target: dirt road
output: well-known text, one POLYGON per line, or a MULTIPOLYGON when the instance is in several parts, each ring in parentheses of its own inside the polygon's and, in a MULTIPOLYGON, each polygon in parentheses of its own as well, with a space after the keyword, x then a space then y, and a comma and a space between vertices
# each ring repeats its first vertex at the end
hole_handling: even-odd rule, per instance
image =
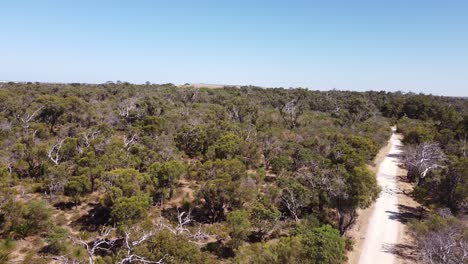
POLYGON ((373 264, 377 263, 381 264, 390 263, 396 263, 396 257, 392 252, 393 245, 399 244, 400 234, 403 229, 403 224, 399 221, 397 179, 399 169, 398 167, 401 142, 395 132, 390 139, 391 145, 389 153, 380 165, 377 174, 378 182, 382 189, 382 191, 373 208, 369 221, 363 245, 359 259, 359 264, 373 264))

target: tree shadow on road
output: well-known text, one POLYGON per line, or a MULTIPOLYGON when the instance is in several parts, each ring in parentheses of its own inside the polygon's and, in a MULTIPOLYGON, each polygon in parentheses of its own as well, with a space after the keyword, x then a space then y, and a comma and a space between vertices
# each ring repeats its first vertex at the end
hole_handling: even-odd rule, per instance
POLYGON ((398 212, 390 211, 385 211, 388 215, 390 219, 399 221, 400 222, 404 224, 408 223, 411 219, 414 219, 421 220, 427 212, 425 208, 420 206, 416 207, 412 207, 404 205, 399 204, 398 207, 398 212))
POLYGON ((401 243, 396 244, 392 244, 388 243, 390 244, 385 244, 383 247, 384 252, 385 252, 396 255, 400 259, 404 260, 404 263, 418 263, 419 257, 418 259, 418 254, 417 247, 414 245, 401 244, 401 243))
POLYGON ((387 157, 395 158, 399 160, 402 160, 404 157, 405 156, 401 153, 390 153, 392 154, 387 154, 387 157))

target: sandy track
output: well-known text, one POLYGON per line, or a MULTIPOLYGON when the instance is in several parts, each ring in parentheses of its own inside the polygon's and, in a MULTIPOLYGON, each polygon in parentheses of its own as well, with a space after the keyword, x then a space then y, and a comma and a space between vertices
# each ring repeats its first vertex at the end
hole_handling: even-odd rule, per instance
POLYGON ((403 227, 403 225, 399 219, 398 199, 397 178, 399 170, 398 166, 399 162, 398 156, 401 152, 400 148, 401 142, 397 134, 394 133, 390 140, 391 145, 388 156, 380 164, 377 175, 378 182, 382 189, 382 191, 372 210, 358 263, 361 264, 372 264, 376 263, 383 264, 387 263, 391 264, 396 262, 396 256, 392 250, 394 246, 398 244, 403 227))

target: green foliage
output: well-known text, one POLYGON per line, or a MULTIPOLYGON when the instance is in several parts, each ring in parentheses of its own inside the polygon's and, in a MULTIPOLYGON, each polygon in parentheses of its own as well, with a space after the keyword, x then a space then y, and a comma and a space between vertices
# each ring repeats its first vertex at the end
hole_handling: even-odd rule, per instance
POLYGON ((110 215, 114 223, 128 223, 145 218, 148 209, 151 203, 151 195, 153 195, 155 190, 154 185, 148 174, 139 172, 133 169, 118 169, 107 173, 104 176, 104 184, 106 189, 106 193, 101 202, 101 204, 110 210, 110 215))
POLYGON ((453 212, 458 212, 467 201, 468 199, 468 158, 464 157, 456 158, 452 160, 448 170, 444 171, 444 178, 441 182, 442 188, 441 192, 442 198, 445 203, 445 205, 451 208, 453 212))
POLYGON ((96 180, 100 177, 104 170, 103 166, 98 162, 98 159, 95 152, 91 150, 87 150, 89 151, 84 151, 77 159, 77 174, 81 175, 85 175, 90 179, 91 187, 91 191, 94 191, 96 188, 96 180))
POLYGON ((462 157, 459 158, 452 156, 448 163, 448 166, 444 168, 431 173, 430 177, 426 177, 424 181, 419 186, 415 186, 414 193, 417 200, 426 205, 434 204, 441 207, 446 207, 450 208, 452 212, 457 213, 462 209, 468 198, 468 158, 462 157))
POLYGON ((378 148, 374 142, 370 138, 359 136, 351 136, 346 140, 350 143, 347 143, 357 151, 358 155, 362 156, 366 161, 372 160, 377 153, 378 152, 378 148))
POLYGON ((162 163, 155 163, 149 168, 151 177, 158 187, 162 190, 165 197, 170 198, 172 197, 175 186, 177 182, 182 176, 186 174, 187 169, 184 163, 179 161, 170 161, 162 163), (167 193, 166 190, 170 190, 167 193))
POLYGON ((134 127, 137 127, 142 130, 142 132, 146 135, 150 136, 154 136, 158 135, 162 132, 162 128, 164 120, 162 118, 154 116, 146 116, 140 121, 133 124, 134 127))
POLYGON ((302 263, 319 264, 324 263, 337 264, 342 263, 346 259, 345 254, 345 239, 341 237, 338 231, 330 226, 326 225, 321 227, 307 230, 305 233, 297 236, 282 238, 276 244, 258 243, 241 246, 239 249, 234 262, 237 263, 291 263, 302 263))
POLYGON ((259 263, 264 264, 279 263, 290 263, 294 264, 311 263, 304 255, 304 250, 301 237, 299 236, 294 236, 292 237, 287 237, 281 238, 276 244, 264 243, 255 243, 241 246, 237 252, 234 263, 244 263, 255 264, 259 263))
POLYGON ((20 217, 16 219, 12 224, 10 232, 15 236, 25 237, 29 236, 34 235, 47 230, 51 224, 50 220, 52 214, 51 209, 48 204, 44 201, 38 200, 40 201, 31 201, 26 203, 25 205, 18 208, 20 210, 20 217))
POLYGON ((273 228, 279 220, 281 216, 281 212, 275 207, 271 201, 264 196, 251 206, 250 221, 252 225, 256 230, 260 238, 263 239, 273 228))
POLYGON ((350 197, 354 204, 355 204, 360 208, 366 208, 370 206, 373 201, 377 198, 380 192, 380 188, 378 185, 375 175, 371 173, 365 165, 363 165, 354 168, 352 172, 349 174, 349 178, 347 180, 349 185, 351 197, 350 197))
POLYGON ((321 263, 338 264, 342 263, 345 259, 345 242, 344 238, 342 238, 337 230, 328 225, 326 225, 319 228, 312 229, 311 231, 304 234, 302 238, 302 241, 305 258, 308 260, 307 263, 312 263, 317 264, 321 263))
POLYGON ((420 96, 412 96, 414 97, 409 97, 406 101, 403 106, 402 113, 403 111, 407 117, 417 119, 423 120, 427 120, 436 116, 437 107, 428 97, 420 96))
POLYGON ((306 218, 302 219, 302 221, 298 223, 295 223, 295 224, 291 230, 291 235, 296 236, 310 232, 310 230, 320 227, 320 220, 318 220, 315 216, 311 215, 310 215, 306 218))
POLYGON ((65 187, 64 191, 65 195, 72 197, 76 205, 79 203, 81 197, 85 194, 90 192, 91 190, 91 183, 90 179, 86 176, 75 176, 70 178, 70 179, 65 187))
POLYGON ((122 224, 131 224, 133 221, 142 219, 146 217, 148 209, 150 205, 150 197, 143 194, 133 196, 129 197, 120 197, 116 198, 111 210, 111 216, 114 222, 122 224))
POLYGON ((232 133, 227 133, 223 135, 222 135, 219 139, 212 147, 214 151, 215 157, 215 158, 222 159, 231 159, 240 154, 243 141, 240 137, 232 133))
POLYGON ((293 163, 287 155, 279 155, 277 156, 272 158, 271 161, 271 167, 274 172, 278 174, 284 171, 288 171, 292 170, 293 163))
POLYGON ((66 103, 64 99, 57 96, 51 96, 45 95, 38 98, 37 101, 38 104, 43 106, 43 107, 38 117, 43 121, 50 125, 50 131, 53 132, 54 126, 58 123, 61 116, 65 113, 66 109, 66 103))
POLYGON ((61 255, 66 252, 67 248, 67 242, 68 230, 64 228, 60 227, 56 227, 47 235, 46 240, 48 244, 47 249, 49 253, 56 255, 61 255))
POLYGON ((246 178, 246 168, 244 164, 237 159, 228 160, 224 159, 222 160, 211 160, 206 162, 198 168, 197 172, 197 180, 204 181, 209 180, 220 179, 224 179, 233 181, 237 181, 246 178))
POLYGON ((249 218, 249 212, 245 210, 236 210, 227 214, 227 224, 230 231, 230 236, 232 240, 230 245, 234 248, 238 248, 241 244, 243 240, 244 242, 251 233, 251 224, 249 218))
POLYGON ((370 101, 363 98, 355 98, 357 99, 352 99, 352 101, 348 103, 347 110, 349 115, 349 119, 350 119, 354 122, 360 122, 364 121, 368 119, 373 115, 374 115, 376 111, 375 107, 370 101))
POLYGON ((150 193, 154 192, 154 186, 149 175, 145 173, 141 173, 136 170, 132 169, 117 169, 106 173, 104 176, 104 187, 108 190, 115 189, 119 189, 124 197, 129 197, 138 194, 142 192, 146 192, 150 193))
POLYGON ((371 138, 362 136, 349 136, 345 138, 342 138, 336 135, 335 135, 333 140, 337 141, 338 144, 332 150, 330 154, 330 159, 335 163, 340 164, 344 164, 347 169, 350 170, 355 167, 364 164, 368 161, 371 161, 378 151, 377 145, 373 142, 371 138))
MULTIPOLYGON (((256 243, 252 244, 246 244, 240 247, 237 252, 236 256, 233 262, 235 263, 250 264, 268 264, 277 263, 277 256, 273 246, 269 244, 263 243, 256 243)), ((290 261, 285 263, 295 263, 290 261)), ((298 252, 296 251, 290 251, 293 252, 298 252)))
POLYGON ((185 126, 178 132, 175 138, 176 143, 178 148, 186 153, 190 157, 194 157, 198 155, 203 155, 207 152, 208 148, 212 143, 213 139, 210 134, 209 128, 202 126, 185 126))
POLYGON ((181 263, 188 264, 197 264, 214 263, 216 262, 205 253, 200 251, 199 247, 195 244, 188 241, 182 236, 177 236, 166 230, 162 230, 152 237, 150 239, 147 243, 142 244, 136 251, 143 256, 145 256, 150 260, 156 261, 166 256, 163 262, 170 264, 177 264, 181 263))
POLYGON ((429 142, 433 141, 434 137, 433 136, 433 132, 429 129, 422 126, 416 126, 411 129, 410 130, 405 132, 405 136, 403 142, 406 144, 420 144, 425 142, 429 142))
POLYGON ((212 180, 207 182, 199 191, 197 194, 198 199, 204 201, 202 205, 207 218, 210 222, 214 222, 225 219, 225 208, 239 208, 242 204, 244 197, 240 196, 239 183, 230 181, 222 180, 212 180))

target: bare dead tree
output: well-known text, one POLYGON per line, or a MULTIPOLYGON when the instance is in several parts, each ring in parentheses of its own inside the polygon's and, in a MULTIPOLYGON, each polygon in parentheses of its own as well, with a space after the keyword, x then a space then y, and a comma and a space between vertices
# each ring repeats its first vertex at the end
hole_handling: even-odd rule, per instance
POLYGON ((442 208, 438 210, 438 215, 445 219, 447 219, 453 217, 453 215, 450 209, 451 208, 442 208))
POLYGON ((142 256, 138 255, 135 251, 136 247, 137 247, 149 239, 155 234, 154 231, 143 232, 137 239, 132 239, 132 235, 137 231, 134 227, 129 230, 124 232, 123 243, 125 250, 125 254, 127 255, 116 264, 120 264, 140 263, 149 264, 162 264, 167 255, 164 255, 160 260, 154 261, 149 260, 142 256))
POLYGON ((50 173, 47 175, 47 179, 45 184, 47 188, 46 189, 44 193, 45 197, 51 199, 53 198, 55 194, 63 192, 68 181, 67 178, 61 177, 55 173, 50 173), (49 192, 47 195, 47 191, 49 192))
POLYGON ((178 223, 176 229, 176 233, 178 234, 186 232, 189 233, 191 232, 186 228, 186 225, 190 224, 192 222, 191 213, 191 209, 187 212, 189 213, 183 212, 179 212, 179 210, 177 207, 178 217, 178 223))
POLYGON ((425 235, 417 237, 417 242, 421 252, 423 263, 434 264, 454 264, 465 263, 468 259, 468 242, 463 236, 463 232, 454 226, 449 226, 449 227, 429 233, 425 235))
POLYGON ((84 144, 87 148, 88 147, 91 145, 91 141, 97 138, 97 137, 100 133, 100 131, 98 130, 92 130, 94 131, 90 131, 83 134, 84 144))
POLYGON ((191 216, 191 209, 187 212, 184 211, 180 212, 178 207, 177 209, 177 219, 178 221, 176 227, 174 227, 171 225, 165 223, 163 218, 159 217, 157 226, 161 229, 165 229, 176 235, 183 234, 181 233, 186 233, 190 234, 190 230, 186 226, 191 223, 193 220, 191 216))
POLYGON ((252 125, 248 125, 250 126, 246 127, 246 132, 244 138, 245 141, 247 142, 251 142, 256 141, 257 137, 257 132, 256 128, 252 125))
POLYGON ((60 150, 65 139, 61 139, 59 140, 49 148, 48 155, 49 159, 56 165, 58 165, 60 161, 60 155, 59 157, 60 151, 60 150))
POLYGON ((319 165, 313 164, 309 164, 309 166, 299 171, 297 177, 309 187, 312 191, 312 193, 318 194, 318 203, 319 211, 323 211, 326 198, 330 199, 336 209, 338 224, 338 229, 343 236, 355 222, 357 218, 357 214, 356 210, 358 205, 352 202, 346 181, 340 171, 334 168, 323 168, 319 170, 315 168, 319 165))
POLYGON ((14 160, 12 156, 10 155, 6 156, 2 156, 1 159, 2 163, 4 163, 7 167, 7 169, 10 175, 13 171, 13 167, 12 165, 14 164, 14 160))
POLYGON ((131 98, 126 99, 120 103, 118 107, 119 115, 122 117, 126 118, 130 117, 131 113, 131 111, 135 109, 137 100, 135 97, 131 97, 131 98))
POLYGON ((464 136, 462 150, 463 157, 466 157, 466 149, 467 135, 465 131, 464 136))
POLYGON ((69 257, 68 255, 63 255, 59 256, 55 256, 50 258, 60 263, 61 264, 80 264, 80 261, 77 260, 69 257))
POLYGON ((333 169, 323 168, 319 170, 315 169, 320 165, 313 164, 309 164, 307 167, 299 170, 296 175, 308 188, 312 190, 313 193, 318 193, 318 211, 324 211, 325 201, 327 196, 331 196, 335 186, 333 181, 337 180, 337 176, 339 172, 333 169))
POLYGON ((180 90, 178 94, 179 100, 185 105, 189 104, 193 104, 196 100, 199 95, 199 93, 198 89, 183 89, 185 90, 180 90))
POLYGON ((296 194, 291 190, 289 188, 285 188, 283 191, 283 195, 281 197, 283 203, 286 207, 296 222, 299 222, 299 216, 303 207, 305 206, 305 202, 296 194))
POLYGON ((229 117, 231 120, 238 121, 240 122, 241 118, 240 120, 239 108, 234 104, 230 105, 227 108, 229 115, 229 117))
POLYGON ((26 135, 30 133, 29 132, 30 123, 44 107, 45 106, 41 106, 30 114, 26 113, 23 115, 16 114, 16 119, 22 123, 23 128, 24 132, 26 135))
POLYGON ((352 226, 356 221, 357 219, 357 212, 356 212, 358 205, 355 204, 350 197, 350 194, 345 180, 340 172, 335 170, 330 170, 327 176, 332 178, 331 185, 329 185, 329 193, 336 208, 338 219, 338 228, 341 235, 344 235, 352 226))
POLYGON ((174 148, 168 146, 168 147, 163 148, 159 153, 161 157, 161 159, 165 162, 170 160, 175 159, 176 155, 174 148))
POLYGON ((415 146, 408 146, 405 151, 405 158, 404 160, 408 168, 408 176, 415 177, 416 184, 419 184, 421 180, 425 178, 429 172, 435 169, 439 168, 443 166, 443 162, 447 160, 447 157, 438 144, 432 143, 423 143, 415 146), (409 175, 414 174, 416 175, 409 175))
MULTIPOLYGON (((162 264, 167 255, 167 254, 157 261, 150 260, 136 253, 136 248, 151 238, 158 230, 146 231, 141 232, 138 228, 134 227, 124 231, 123 237, 118 237, 114 239, 109 238, 113 228, 106 228, 101 230, 99 236, 94 241, 88 242, 79 237, 69 236, 73 243, 84 247, 88 255, 88 264, 95 264, 95 258, 99 251, 110 252, 114 248, 118 247, 123 249, 125 256, 116 264, 129 264, 133 263, 154 264, 162 264)), ((62 256, 57 259, 58 260, 65 264, 74 263, 73 260, 66 256, 62 256)))
POLYGON ((294 99, 284 104, 283 105, 280 109, 280 113, 283 118, 286 122, 288 122, 290 128, 292 129, 296 127, 298 123, 297 122, 299 117, 302 113, 303 112, 299 99, 294 99))
POLYGON ((128 121, 132 121, 135 119, 139 119, 143 117, 144 115, 144 111, 140 108, 138 108, 138 103, 137 105, 138 98, 134 97, 132 97, 126 99, 119 104, 118 108, 119 116, 127 120, 128 121))
POLYGON ((186 226, 193 222, 193 219, 191 215, 191 209, 187 212, 183 211, 181 212, 177 207, 177 217, 178 221, 176 227, 165 223, 164 219, 160 216, 157 220, 157 226, 159 229, 163 229, 167 230, 175 235, 180 235, 184 234, 188 235, 189 241, 193 242, 199 245, 204 243, 199 242, 205 240, 210 236, 202 230, 201 226, 199 226, 198 231, 194 233, 190 231, 186 226))
POLYGON ((200 241, 205 240, 209 238, 209 235, 202 230, 201 225, 200 225, 197 231, 197 232, 190 234, 189 237, 191 240, 192 241, 196 241, 197 244, 201 244, 197 242, 200 241))
POLYGON ((12 127, 12 123, 9 121, 4 121, 0 122, 0 130, 5 131, 11 131, 12 127))
POLYGON ((37 129, 33 131, 32 136, 32 140, 31 140, 33 144, 35 144, 36 138, 36 137, 38 130, 37 129))
POLYGON ((138 137, 139 136, 135 133, 134 133, 128 136, 124 137, 124 146, 126 150, 130 149, 130 147, 137 143, 138 137))
POLYGON ((267 169, 270 167, 272 158, 279 152, 281 151, 281 149, 279 145, 279 142, 277 138, 273 136, 267 136, 262 139, 262 149, 264 161, 265 168, 267 169))
POLYGON ((88 263, 90 264, 94 264, 94 259, 96 252, 96 251, 100 250, 105 251, 109 251, 113 246, 116 240, 111 240, 108 238, 113 229, 111 228, 105 228, 100 231, 100 235, 98 238, 91 242, 87 242, 79 237, 75 237, 71 236, 69 237, 72 241, 74 244, 83 246, 87 252, 88 256, 88 263))

